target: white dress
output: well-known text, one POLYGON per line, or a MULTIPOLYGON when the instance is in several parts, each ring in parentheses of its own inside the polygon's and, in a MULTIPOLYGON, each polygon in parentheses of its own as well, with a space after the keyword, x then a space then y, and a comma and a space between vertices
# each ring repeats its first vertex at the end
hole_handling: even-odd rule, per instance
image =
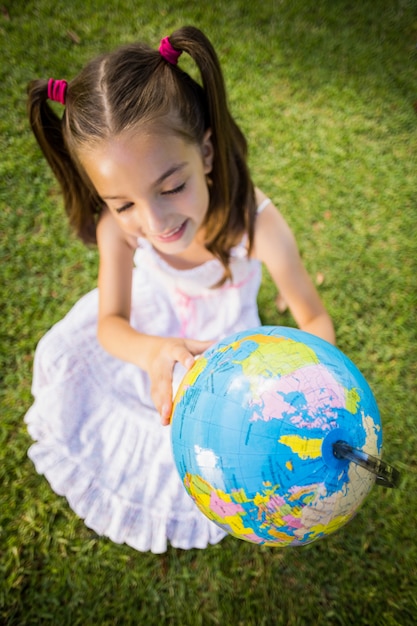
MULTIPOLYGON (((25 418, 29 433, 35 442, 28 453, 38 472, 46 477, 55 492, 66 497, 70 506, 88 527, 118 543, 125 543, 140 551, 165 552, 168 540, 172 546, 184 549, 205 547, 221 540, 226 533, 201 514, 180 481, 174 463, 170 438, 170 427, 161 426, 159 416, 151 401, 148 375, 137 367, 111 356, 102 349, 96 338, 98 294, 97 288, 80 299, 67 315, 42 338, 36 350, 32 392, 35 399, 25 418)), ((142 332, 165 336, 179 336, 202 340, 217 340, 234 332, 260 325, 256 301, 261 278, 260 262, 247 258, 244 242, 232 250, 231 269, 234 280, 219 288, 210 288, 223 276, 223 268, 216 259, 189 270, 176 270, 166 263, 146 240, 140 240, 135 256, 133 278, 131 324, 142 332)))

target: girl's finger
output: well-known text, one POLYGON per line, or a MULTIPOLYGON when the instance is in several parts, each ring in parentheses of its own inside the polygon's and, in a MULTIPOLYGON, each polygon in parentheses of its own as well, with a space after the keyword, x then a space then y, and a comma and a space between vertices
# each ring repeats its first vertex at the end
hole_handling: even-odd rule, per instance
POLYGON ((213 345, 213 341, 186 340, 186 345, 190 352, 194 355, 198 355, 202 353, 212 345, 213 345))
POLYGON ((168 423, 172 408, 172 366, 166 362, 159 370, 156 378, 153 383, 151 392, 153 401, 157 409, 161 416, 162 423, 168 423))
POLYGON ((172 404, 165 402, 162 406, 160 416, 161 414, 161 422, 163 426, 167 425, 170 423, 170 419, 172 410, 172 404))

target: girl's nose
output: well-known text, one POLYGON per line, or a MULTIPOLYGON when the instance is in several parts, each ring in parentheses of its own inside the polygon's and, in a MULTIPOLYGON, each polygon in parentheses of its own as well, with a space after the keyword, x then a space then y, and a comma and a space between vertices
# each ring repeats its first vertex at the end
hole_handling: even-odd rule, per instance
POLYGON ((144 208, 144 217, 146 229, 149 234, 159 234, 164 232, 167 221, 165 212, 156 204, 152 205, 149 205, 144 208))

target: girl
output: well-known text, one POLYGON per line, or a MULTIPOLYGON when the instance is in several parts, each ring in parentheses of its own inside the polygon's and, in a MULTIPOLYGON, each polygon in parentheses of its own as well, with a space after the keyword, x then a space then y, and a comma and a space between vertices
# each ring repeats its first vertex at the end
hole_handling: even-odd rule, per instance
POLYGON ((333 326, 301 262, 294 239, 282 216, 261 191, 254 187, 246 164, 246 142, 228 109, 222 73, 214 49, 204 34, 194 27, 184 27, 162 41, 158 52, 139 44, 129 45, 91 61, 73 82, 37 80, 29 85, 29 115, 34 134, 61 186, 69 220, 84 242, 97 242, 100 259, 98 289, 86 295, 40 342, 35 355, 33 390, 35 401, 25 419, 35 442, 28 453, 40 473, 45 475, 56 492, 66 496, 73 510, 96 532, 143 551, 164 552, 168 539, 175 548, 204 547, 221 539, 225 533, 200 514, 180 483, 172 460, 168 425, 171 413, 174 364, 187 368, 212 342, 239 330, 260 325, 256 302, 264 262, 300 328, 334 342, 333 326), (200 68, 201 86, 177 66, 178 57, 186 51, 200 68), (52 99, 66 106, 61 120, 47 102, 52 99))

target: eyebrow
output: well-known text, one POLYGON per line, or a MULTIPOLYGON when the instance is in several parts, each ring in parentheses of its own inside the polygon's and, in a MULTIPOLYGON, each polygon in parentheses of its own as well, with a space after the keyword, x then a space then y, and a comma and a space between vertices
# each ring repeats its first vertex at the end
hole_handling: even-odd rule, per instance
MULTIPOLYGON (((182 162, 176 165, 175 165, 170 168, 165 172, 153 183, 152 187, 157 187, 161 184, 168 178, 175 173, 183 169, 187 164, 187 162, 182 162)), ((124 198, 124 196, 102 196, 102 200, 118 200, 124 198)))

